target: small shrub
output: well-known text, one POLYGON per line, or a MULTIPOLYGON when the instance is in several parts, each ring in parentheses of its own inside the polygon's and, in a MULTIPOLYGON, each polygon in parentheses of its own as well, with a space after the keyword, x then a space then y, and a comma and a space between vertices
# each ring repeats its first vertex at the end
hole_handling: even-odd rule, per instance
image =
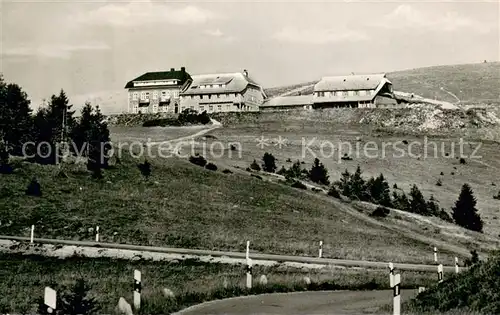
POLYGON ((233 151, 237 150, 236 146, 232 144, 230 146, 230 150, 233 151))
POLYGON ((478 254, 476 250, 473 250, 469 253, 471 253, 471 258, 466 258, 464 261, 464 263, 466 267, 470 267, 480 262, 478 254))
POLYGON ((217 169, 218 169, 216 165, 212 163, 208 163, 205 167, 207 169, 213 171, 217 171, 217 169))
POLYGON ((314 192, 320 192, 323 190, 314 187, 310 189, 314 192))
POLYGON ((293 161, 289 158, 287 158, 286 161, 287 163, 291 163, 293 161))
POLYGON ((398 189, 398 188, 397 184, 394 184, 393 187, 393 189, 398 189))
POLYGON ((460 158, 459 163, 462 164, 466 164, 466 160, 464 158, 460 158))
POLYGON ((250 169, 257 171, 260 171, 261 169, 258 163, 257 163, 255 159, 254 160, 251 164, 250 167, 250 169))
POLYGON ((36 178, 33 178, 27 187, 26 191, 26 195, 33 196, 41 196, 42 194, 41 187, 36 178))
POLYGON ((151 164, 146 160, 145 159, 144 163, 141 163, 137 165, 142 175, 147 179, 151 174, 151 164))
POLYGON ((446 157, 449 157, 449 153, 447 151, 445 154, 446 157))
POLYGON ((252 172, 252 171, 248 166, 245 170, 248 172, 252 172))
POLYGON ((406 145, 410 144, 409 143, 407 140, 403 140, 402 143, 406 145))
POLYGON ((255 174, 250 174, 251 176, 261 180, 262 180, 264 179, 260 176, 255 174))
POLYGON ((305 162, 303 161, 301 161, 300 164, 305 164, 305 162))
POLYGON ((384 218, 388 216, 390 212, 390 211, 388 208, 384 207, 378 207, 369 215, 372 217, 377 217, 384 218))
POLYGON ((328 193, 329 196, 339 199, 341 198, 340 194, 336 188, 335 189, 335 185, 332 185, 329 190, 328 193))
POLYGON ((197 155, 193 156, 190 156, 189 161, 193 164, 203 167, 207 164, 207 161, 203 156, 197 155))
POLYGON ((494 199, 500 200, 500 190, 496 196, 493 196, 494 199))
POLYGON ((230 170, 228 169, 226 169, 222 171, 224 174, 232 174, 234 173, 230 170))
POLYGON ((295 181, 295 182, 291 184, 291 188, 292 187, 300 189, 307 190, 307 186, 303 184, 303 183, 299 181, 295 181))
POLYGON ((442 186, 442 183, 441 179, 438 179, 436 183, 436 186, 442 186))
POLYGON ((493 182, 490 184, 495 187, 497 185, 493 182))
POLYGON ((344 156, 341 157, 341 160, 347 160, 345 161, 353 160, 350 156, 349 157, 347 153, 345 153, 344 156))
POLYGON ((440 175, 443 176, 444 176, 444 172, 440 172, 440 175))
POLYGON ((283 165, 280 170, 277 171, 278 176, 279 175, 284 175, 282 176, 286 175, 287 171, 283 165))

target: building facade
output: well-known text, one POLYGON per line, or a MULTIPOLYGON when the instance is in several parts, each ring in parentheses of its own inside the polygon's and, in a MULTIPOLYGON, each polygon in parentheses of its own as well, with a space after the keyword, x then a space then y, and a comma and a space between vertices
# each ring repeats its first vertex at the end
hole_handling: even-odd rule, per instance
POLYGON ((161 112, 170 113, 180 113, 180 93, 183 88, 191 82, 191 76, 186 72, 185 67, 181 67, 179 71, 173 68, 169 71, 155 72, 148 72, 128 82, 125 87, 128 91, 128 113, 157 113, 161 112))
POLYGON ((193 75, 190 84, 186 85, 180 93, 180 110, 191 109, 200 112, 206 111, 207 113, 222 112, 235 112, 258 111, 266 96, 261 86, 250 78, 246 70, 242 73, 231 73, 211 74, 193 75))
POLYGON ((328 77, 322 78, 314 87, 313 100, 312 98, 313 108, 336 108, 343 107, 358 108, 397 107, 397 102, 394 96, 392 88, 392 83, 387 79, 385 74, 377 74, 373 75, 355 75, 328 77))
POLYGON ((275 111, 298 110, 307 110, 312 109, 312 95, 301 95, 297 96, 279 96, 268 99, 260 106, 260 111, 275 111))

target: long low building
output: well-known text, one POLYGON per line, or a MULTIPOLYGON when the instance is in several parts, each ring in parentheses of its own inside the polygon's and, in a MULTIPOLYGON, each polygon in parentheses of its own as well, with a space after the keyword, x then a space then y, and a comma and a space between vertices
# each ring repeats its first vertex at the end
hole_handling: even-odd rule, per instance
POLYGON ((324 77, 314 86, 314 92, 312 102, 314 108, 337 108, 341 107, 362 108, 391 107, 396 106, 397 102, 394 98, 392 87, 392 83, 387 79, 385 74, 374 74, 370 75, 355 75, 324 77))
POLYGON ((263 111, 272 111, 283 110, 312 109, 312 101, 313 95, 301 95, 299 96, 279 96, 271 98, 265 101, 259 108, 263 111))
POLYGON ((180 94, 181 111, 188 108, 201 112, 206 111, 207 113, 220 112, 233 112, 258 111, 266 96, 261 86, 249 77, 248 71, 244 70, 243 72, 193 75, 190 84, 184 87, 180 94))

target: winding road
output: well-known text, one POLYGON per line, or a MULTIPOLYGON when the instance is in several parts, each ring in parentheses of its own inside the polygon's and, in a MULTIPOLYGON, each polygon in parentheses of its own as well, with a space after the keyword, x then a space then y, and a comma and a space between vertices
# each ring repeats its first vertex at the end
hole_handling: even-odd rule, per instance
MULTIPOLYGON (((391 312, 392 296, 392 290, 384 290, 380 291, 334 291, 302 292, 279 294, 267 294, 226 299, 208 302, 190 307, 173 315, 202 315, 215 314, 220 315, 225 314, 238 315, 261 314, 277 315, 330 314, 340 315, 347 314, 382 314, 391 312)), ((417 295, 417 290, 401 290, 401 303, 417 295)))

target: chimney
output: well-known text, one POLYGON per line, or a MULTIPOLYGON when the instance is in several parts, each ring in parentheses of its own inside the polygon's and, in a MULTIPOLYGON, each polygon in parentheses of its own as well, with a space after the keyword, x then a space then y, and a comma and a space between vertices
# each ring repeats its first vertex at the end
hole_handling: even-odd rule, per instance
POLYGON ((175 68, 171 68, 170 71, 173 72, 175 71, 175 68))
POLYGON ((185 72, 185 67, 181 67, 181 72, 185 72))
POLYGON ((244 73, 245 77, 248 77, 248 72, 245 68, 245 70, 243 70, 243 75, 244 73))

